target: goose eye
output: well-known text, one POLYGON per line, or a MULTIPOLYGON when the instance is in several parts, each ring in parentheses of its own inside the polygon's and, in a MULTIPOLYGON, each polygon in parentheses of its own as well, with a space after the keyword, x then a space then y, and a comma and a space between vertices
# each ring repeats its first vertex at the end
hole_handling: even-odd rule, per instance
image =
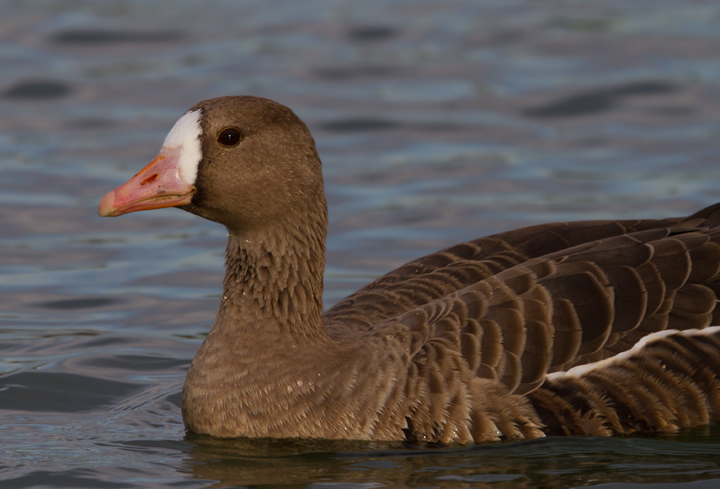
POLYGON ((243 138, 242 134, 237 128, 229 127, 224 129, 219 133, 217 137, 217 141, 222 145, 227 147, 231 147, 235 146, 240 143, 243 138))

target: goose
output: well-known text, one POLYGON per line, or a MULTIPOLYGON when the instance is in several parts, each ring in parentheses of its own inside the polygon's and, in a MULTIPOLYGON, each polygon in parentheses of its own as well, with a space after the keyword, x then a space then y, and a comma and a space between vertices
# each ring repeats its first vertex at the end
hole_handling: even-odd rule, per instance
POLYGON ((228 227, 223 291, 216 320, 189 368, 182 392, 181 412, 187 431, 219 437, 346 439, 464 444, 563 435, 605 436, 664 432, 716 422, 720 417, 720 308, 715 308, 720 290, 720 203, 686 217, 651 220, 598 220, 537 225, 464 242, 413 261, 381 277, 323 312, 322 300, 327 218, 321 163, 309 129, 289 108, 266 99, 247 96, 228 96, 200 102, 184 114, 169 132, 157 157, 131 179, 102 198, 98 212, 103 217, 174 206, 228 227))

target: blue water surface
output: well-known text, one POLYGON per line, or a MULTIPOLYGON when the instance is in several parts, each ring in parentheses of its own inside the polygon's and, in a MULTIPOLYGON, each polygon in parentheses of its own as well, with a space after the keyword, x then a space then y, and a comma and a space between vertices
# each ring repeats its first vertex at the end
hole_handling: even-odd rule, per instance
POLYGON ((683 215, 720 200, 720 6, 716 1, 670 0, 302 0, 179 1, 161 0, 17 0, 0 4, 0 488, 65 487, 110 488, 245 486, 335 488, 428 487, 720 488, 720 431, 716 426, 649 438, 562 438, 466 447, 442 447, 317 441, 219 440, 184 433, 178 402, 185 371, 213 321, 219 296, 226 231, 221 227, 173 208, 103 220, 95 215, 99 198, 151 161, 176 118, 199 100, 233 93, 268 97, 293 108, 314 133, 323 162, 330 216, 325 301, 328 306, 376 277, 420 255, 482 235, 547 221, 683 215))

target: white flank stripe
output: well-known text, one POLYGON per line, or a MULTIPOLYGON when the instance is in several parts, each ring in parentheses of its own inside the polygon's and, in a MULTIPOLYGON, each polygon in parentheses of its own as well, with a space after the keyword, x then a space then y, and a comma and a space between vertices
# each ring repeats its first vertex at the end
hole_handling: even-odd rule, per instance
POLYGON ((713 335, 720 332, 720 326, 714 326, 701 329, 694 329, 681 331, 677 330, 666 330, 650 334, 644 337, 630 349, 615 356, 600 361, 574 367, 565 372, 556 372, 545 376, 549 380, 556 380, 564 376, 571 376, 580 377, 594 370, 607 367, 624 362, 631 357, 639 353, 649 343, 669 335, 678 334, 685 336, 692 336, 713 335))

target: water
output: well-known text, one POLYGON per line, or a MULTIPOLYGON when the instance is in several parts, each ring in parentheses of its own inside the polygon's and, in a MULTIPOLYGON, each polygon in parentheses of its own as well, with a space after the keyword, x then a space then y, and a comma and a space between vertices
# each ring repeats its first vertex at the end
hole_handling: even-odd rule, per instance
POLYGON ((413 258, 466 239, 539 222, 593 218, 657 217, 689 213, 720 199, 720 5, 710 1, 666 0, 550 1, 532 0, 414 1, 266 0, 226 1, 45 1, 0 2, 0 483, 2 488, 87 487, 96 488, 270 486, 327 488, 424 487, 493 487, 710 488, 720 484, 720 429, 712 427, 651 438, 545 440, 466 447, 410 447, 399 444, 218 440, 184 434, 178 399, 186 369, 213 320, 220 291, 225 229, 172 208, 105 220, 95 216, 98 199, 144 166, 156 153, 167 131, 185 110, 201 99, 228 94, 254 94, 288 104, 310 125, 323 160, 331 218, 325 300, 331 304, 381 274, 413 258))

